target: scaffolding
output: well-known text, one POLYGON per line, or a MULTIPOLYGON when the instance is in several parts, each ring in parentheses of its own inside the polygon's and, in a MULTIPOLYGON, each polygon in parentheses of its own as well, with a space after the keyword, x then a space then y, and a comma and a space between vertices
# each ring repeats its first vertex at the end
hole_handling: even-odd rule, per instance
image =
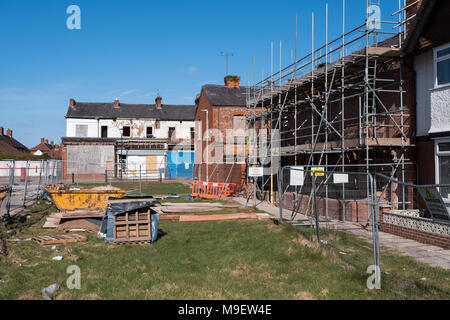
MULTIPOLYGON (((405 104, 406 90, 402 67, 402 48, 406 38, 408 24, 415 16, 408 14, 408 9, 420 1, 398 0, 398 10, 391 15, 392 22, 375 18, 381 5, 379 0, 366 0, 367 13, 364 23, 346 32, 345 23, 345 0, 342 1, 342 33, 338 38, 328 41, 328 3, 326 7, 325 45, 317 48, 314 43, 315 33, 314 12, 312 16, 312 35, 311 52, 302 58, 297 59, 297 45, 298 15, 296 19, 296 37, 295 60, 286 67, 282 67, 282 44, 280 40, 280 60, 278 73, 273 70, 273 41, 271 47, 270 75, 257 82, 248 90, 246 115, 250 136, 247 163, 254 164, 259 160, 270 164, 271 170, 270 175, 265 175, 263 183, 258 187, 264 191, 270 183, 270 200, 274 203, 274 178, 277 174, 274 170, 274 158, 279 157, 282 166, 322 167, 331 172, 384 172, 402 182, 407 182, 407 166, 415 166, 408 155, 411 146, 412 126, 413 121, 409 106, 405 104), (261 140, 266 140, 266 145, 261 144, 261 140), (266 152, 261 152, 260 148, 265 148, 266 152)), ((412 201, 403 188, 394 192, 394 199, 389 200, 395 208, 407 209, 412 201)), ((345 184, 341 194, 345 196, 345 184)), ((372 196, 367 193, 367 200, 372 196)))

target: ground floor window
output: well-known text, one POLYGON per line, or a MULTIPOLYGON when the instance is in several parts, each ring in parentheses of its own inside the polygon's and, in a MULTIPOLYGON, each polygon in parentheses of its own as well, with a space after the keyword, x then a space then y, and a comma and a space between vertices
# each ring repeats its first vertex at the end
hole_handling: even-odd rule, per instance
MULTIPOLYGON (((437 184, 450 184, 450 140, 446 141, 442 140, 440 141, 436 141, 436 160, 437 168, 436 172, 437 178, 437 184)), ((443 193, 443 197, 450 200, 450 188, 444 188, 440 191, 443 193)))

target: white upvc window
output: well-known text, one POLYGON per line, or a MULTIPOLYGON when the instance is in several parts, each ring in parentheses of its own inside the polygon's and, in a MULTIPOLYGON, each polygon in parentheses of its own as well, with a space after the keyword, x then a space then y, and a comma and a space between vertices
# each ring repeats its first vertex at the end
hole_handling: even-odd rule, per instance
MULTIPOLYGON (((450 139, 443 139, 441 140, 436 140, 435 145, 436 163, 435 168, 436 166, 436 184, 450 184, 450 139)), ((450 188, 441 188, 441 193, 446 203, 450 200, 450 188)))
POLYGON ((434 49, 434 58, 435 80, 435 87, 447 86, 450 85, 450 43, 443 46, 434 49))

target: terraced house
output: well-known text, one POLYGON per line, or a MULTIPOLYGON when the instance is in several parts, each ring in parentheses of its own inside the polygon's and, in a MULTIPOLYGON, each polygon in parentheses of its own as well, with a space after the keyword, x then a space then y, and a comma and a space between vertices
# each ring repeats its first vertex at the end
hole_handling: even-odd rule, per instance
POLYGON ((98 179, 102 181, 109 178, 136 179, 140 177, 150 179, 177 177, 192 178, 192 172, 195 105, 168 105, 162 104, 162 97, 157 97, 154 104, 121 104, 117 98, 114 102, 106 103, 78 102, 71 98, 66 117, 66 136, 62 140, 62 156, 64 163, 63 171, 65 180, 75 179, 84 180, 98 179))

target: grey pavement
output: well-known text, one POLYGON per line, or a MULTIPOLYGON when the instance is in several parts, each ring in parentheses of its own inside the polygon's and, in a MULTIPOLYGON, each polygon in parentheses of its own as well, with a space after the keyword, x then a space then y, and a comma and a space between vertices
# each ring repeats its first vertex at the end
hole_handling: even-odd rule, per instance
MULTIPOLYGON (((407 256, 419 261, 435 267, 440 267, 444 269, 450 270, 450 251, 439 247, 425 244, 412 240, 403 238, 398 236, 383 232, 379 232, 379 236, 380 246, 396 252, 402 255, 407 256)), ((359 224, 344 225, 334 224, 332 226, 343 231, 351 233, 368 242, 372 243, 372 231, 364 229, 359 224)), ((280 217, 279 208, 267 202, 261 202, 257 201, 257 208, 270 214, 276 218, 280 217)), ((293 223, 304 223, 311 219, 299 213, 293 223)), ((292 213, 290 210, 283 209, 283 219, 290 220, 292 213)), ((242 205, 246 205, 247 201, 245 198, 237 197, 232 199, 242 205)), ((247 205, 254 206, 254 200, 250 200, 247 205)))

